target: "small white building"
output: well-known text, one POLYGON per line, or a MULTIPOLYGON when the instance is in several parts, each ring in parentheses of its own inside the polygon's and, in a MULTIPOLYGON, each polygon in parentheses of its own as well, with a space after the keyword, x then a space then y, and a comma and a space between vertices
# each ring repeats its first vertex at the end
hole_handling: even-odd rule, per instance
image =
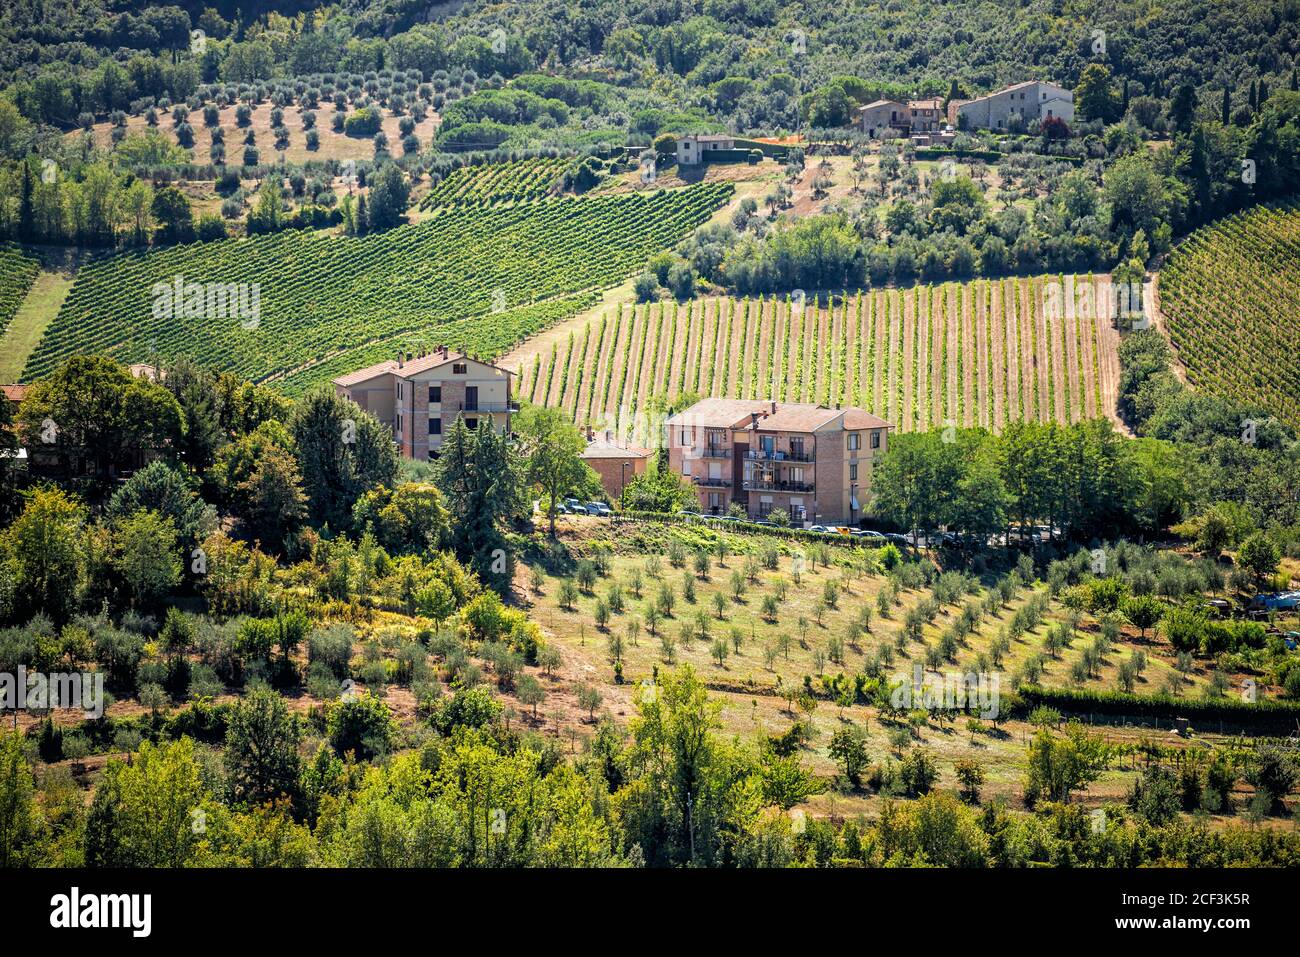
POLYGON ((726 134, 687 134, 677 138, 676 158, 679 165, 695 165, 706 161, 708 153, 718 151, 729 151, 735 148, 735 138, 726 134))
POLYGON ((1005 130, 1009 127, 1013 116, 1018 117, 1027 125, 1031 120, 1043 121, 1054 117, 1069 123, 1074 121, 1073 93, 1061 86, 1045 81, 1025 81, 988 95, 968 100, 954 100, 949 103, 949 122, 958 128, 973 129, 1005 130))

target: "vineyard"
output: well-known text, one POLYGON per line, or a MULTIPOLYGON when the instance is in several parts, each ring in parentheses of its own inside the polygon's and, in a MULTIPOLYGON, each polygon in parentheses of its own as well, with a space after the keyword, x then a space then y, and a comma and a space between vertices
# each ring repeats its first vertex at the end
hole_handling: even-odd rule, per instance
POLYGON ((671 401, 682 394, 861 406, 909 432, 952 424, 1000 429, 1008 422, 1026 420, 1069 422, 1114 414, 1118 374, 1118 335, 1110 318, 1113 300, 1107 279, 1078 276, 1048 276, 857 292, 801 306, 788 298, 714 298, 623 307, 588 323, 522 364, 521 394, 533 401, 565 408, 580 422, 629 428, 631 416, 657 398, 671 401))
POLYGON ((35 259, 28 257, 16 244, 0 243, 0 335, 4 332, 25 298, 39 272, 39 264, 35 259))
POLYGON ((429 190, 420 203, 422 209, 469 204, 479 205, 540 199, 548 195, 570 160, 563 158, 545 157, 506 163, 466 166, 455 169, 429 190))
POLYGON ((667 247, 706 220, 731 192, 729 184, 711 184, 650 194, 554 200, 500 207, 448 207, 421 223, 357 239, 288 231, 247 240, 229 240, 108 256, 87 265, 24 370, 24 381, 43 376, 71 353, 102 352, 128 362, 186 354, 214 368, 231 371, 255 381, 282 379, 287 391, 299 391, 340 371, 373 362, 372 356, 446 341, 476 354, 493 355, 593 300, 577 294, 621 281, 656 251, 667 247), (242 291, 245 306, 256 293, 257 313, 214 315, 211 306, 159 313, 159 285, 172 286, 179 276, 184 283, 215 284, 242 291))
POLYGON ((1300 356, 1295 349, 1300 336, 1300 205, 1276 207, 1260 206, 1196 231, 1174 251, 1159 276, 1160 303, 1167 331, 1191 382, 1199 388, 1232 399, 1261 404, 1292 426, 1300 426, 1300 356))

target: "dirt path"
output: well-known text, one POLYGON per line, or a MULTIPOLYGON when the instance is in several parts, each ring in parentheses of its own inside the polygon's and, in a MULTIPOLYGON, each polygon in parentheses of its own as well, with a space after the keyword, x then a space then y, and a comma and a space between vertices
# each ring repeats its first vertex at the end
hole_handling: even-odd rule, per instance
MULTIPOLYGON (((1120 381, 1120 366, 1118 352, 1121 336, 1114 324, 1115 302, 1109 274, 1098 277, 1100 287, 1096 299, 1099 304, 1096 332, 1098 353, 1098 369, 1102 407, 1101 411, 1125 434, 1132 435, 1131 431, 1119 416, 1118 408, 1120 381)), ((1153 285, 1151 297, 1146 304, 1156 318, 1157 327, 1161 321, 1154 298, 1155 293, 1153 285)), ((1182 375, 1182 367, 1175 362, 1175 375, 1182 375)))
POLYGON ((916 321, 916 286, 912 289, 900 295, 902 343, 902 394, 900 431, 913 431, 915 427, 915 380, 914 363, 916 355, 915 339, 916 321))
POLYGON ((944 367, 946 322, 944 315, 942 287, 927 287, 929 332, 931 342, 930 346, 929 405, 929 425, 933 428, 941 427, 943 423, 944 367))
POLYGON ((1085 417, 1094 418, 1100 414, 1097 401, 1098 385, 1096 319, 1096 288, 1090 277, 1082 277, 1075 282, 1080 291, 1080 302, 1085 306, 1078 317, 1081 359, 1082 387, 1084 394, 1085 417))
POLYGON ((749 299, 733 301, 730 308, 731 316, 726 346, 725 367, 725 386, 723 393, 725 397, 734 398, 737 394, 737 387, 741 377, 746 371, 743 355, 745 342, 745 332, 748 326, 751 307, 749 299))
POLYGON ((1057 286, 1058 306, 1046 317, 1049 323, 1050 357, 1055 413, 1057 423, 1068 423, 1070 414, 1070 394, 1067 375, 1067 326, 1065 318, 1065 305, 1063 301, 1065 293, 1064 283, 1059 275, 1053 279, 1057 286))
POLYGON ((1005 360, 1005 325, 1003 311, 1002 283, 998 280, 992 280, 989 285, 991 342, 990 347, 990 358, 992 370, 992 420, 994 429, 1000 431, 1006 423, 1007 370, 1005 360))
POLYGON ((805 310, 802 349, 799 372, 800 378, 799 389, 794 401, 801 402, 809 402, 812 397, 817 346, 817 332, 820 319, 820 309, 815 303, 810 311, 805 310))
POLYGON ((1066 407, 1070 422, 1080 421, 1084 416, 1086 408, 1081 396, 1080 377, 1080 356, 1078 346, 1078 326, 1076 284, 1073 275, 1064 278, 1064 320, 1063 327, 1065 344, 1064 355, 1068 403, 1066 407))
POLYGON ((859 361, 859 404, 864 408, 874 413, 876 408, 874 359, 875 355, 875 291, 868 291, 864 298, 862 306, 863 311, 860 323, 862 344, 859 361))
POLYGON ((736 392, 739 399, 768 398, 777 387, 770 364, 772 351, 772 335, 767 316, 767 300, 761 297, 750 304, 751 321, 745 335, 745 376, 736 392))
POLYGON ((919 432, 930 429, 931 417, 929 404, 930 400, 931 363, 930 354, 930 331, 931 294, 929 286, 918 287, 916 306, 917 313, 916 320, 917 349, 916 368, 917 378, 915 392, 916 411, 915 426, 919 432))
POLYGON ((659 351, 662 326, 660 311, 657 303, 646 307, 646 338, 642 351, 642 359, 638 375, 638 385, 636 393, 636 411, 643 414, 652 392, 655 367, 659 351))
POLYGON ((969 323, 967 338, 971 346, 970 361, 968 365, 971 380, 968 420, 972 426, 986 426, 990 406, 986 380, 987 371, 985 365, 987 346, 985 324, 985 295, 983 283, 977 280, 967 291, 969 323))
POLYGON ((963 409, 963 366, 964 328, 960 290, 956 283, 945 284, 945 311, 948 321, 946 333, 948 337, 948 407, 945 419, 957 427, 964 426, 963 409))

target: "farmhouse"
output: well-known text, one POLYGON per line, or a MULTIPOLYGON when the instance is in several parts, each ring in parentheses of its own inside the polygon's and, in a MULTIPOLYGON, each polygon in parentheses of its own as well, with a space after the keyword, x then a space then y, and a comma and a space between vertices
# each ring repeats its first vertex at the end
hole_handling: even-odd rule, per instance
POLYGON ((910 100, 907 105, 908 119, 911 133, 925 133, 937 131, 946 120, 942 98, 928 98, 917 100, 910 100))
POLYGON ((1025 81, 988 95, 968 100, 953 100, 948 103, 947 120, 951 125, 964 129, 979 129, 1002 130, 1011 127, 1014 117, 1026 124, 1033 119, 1041 121, 1054 117, 1069 123, 1074 120, 1073 93, 1061 86, 1045 81, 1025 81))
POLYGON ((676 155, 678 165, 692 165, 707 161, 707 154, 711 152, 732 150, 736 147, 734 137, 724 134, 688 134, 678 138, 676 155))
POLYGON ((587 445, 580 457, 596 472, 606 493, 614 500, 621 498, 624 489, 631 480, 645 471, 652 454, 651 450, 619 441, 611 431, 605 431, 602 436, 596 437, 589 432, 587 445))
POLYGON ((907 106, 901 102, 884 99, 880 99, 858 108, 859 121, 862 132, 873 138, 885 138, 908 129, 910 125, 907 115, 907 106))
POLYGON ((475 429, 483 418, 489 418, 500 432, 509 431, 511 414, 519 408, 511 398, 512 373, 493 364, 452 352, 445 345, 426 355, 399 354, 396 358, 333 379, 337 395, 352 400, 391 429, 402 456, 419 459, 434 458, 446 429, 462 415, 468 428, 475 429))
POLYGON ((695 484, 704 513, 724 514, 732 503, 739 503, 752 519, 764 519, 774 508, 784 509, 796 526, 808 523, 854 524, 862 518, 876 459, 886 451, 889 423, 859 408, 829 408, 808 404, 709 398, 667 419, 669 465, 695 484))

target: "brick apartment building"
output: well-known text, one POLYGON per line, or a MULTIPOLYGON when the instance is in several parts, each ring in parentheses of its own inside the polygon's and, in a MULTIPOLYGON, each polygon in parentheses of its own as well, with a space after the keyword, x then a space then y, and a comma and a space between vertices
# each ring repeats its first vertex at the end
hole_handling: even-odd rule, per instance
POLYGON ((695 483, 703 513, 724 514, 732 503, 739 503, 753 520, 763 518, 776 507, 786 510, 793 524, 855 524, 863 517, 874 463, 886 451, 889 423, 858 408, 826 408, 815 405, 711 398, 703 400, 667 419, 669 465, 695 483))
POLYGON ((445 346, 423 356, 404 355, 333 379, 337 395, 350 399, 391 429, 401 454, 411 459, 433 458, 445 434, 457 417, 463 415, 468 428, 475 429, 483 418, 490 418, 500 432, 509 432, 512 413, 518 410, 512 398, 512 373, 493 364, 452 352, 445 346))
POLYGON ((637 476, 644 473, 653 451, 618 440, 610 430, 599 434, 589 433, 587 446, 581 454, 582 459, 596 472, 603 488, 611 500, 617 503, 628 483, 637 476))

